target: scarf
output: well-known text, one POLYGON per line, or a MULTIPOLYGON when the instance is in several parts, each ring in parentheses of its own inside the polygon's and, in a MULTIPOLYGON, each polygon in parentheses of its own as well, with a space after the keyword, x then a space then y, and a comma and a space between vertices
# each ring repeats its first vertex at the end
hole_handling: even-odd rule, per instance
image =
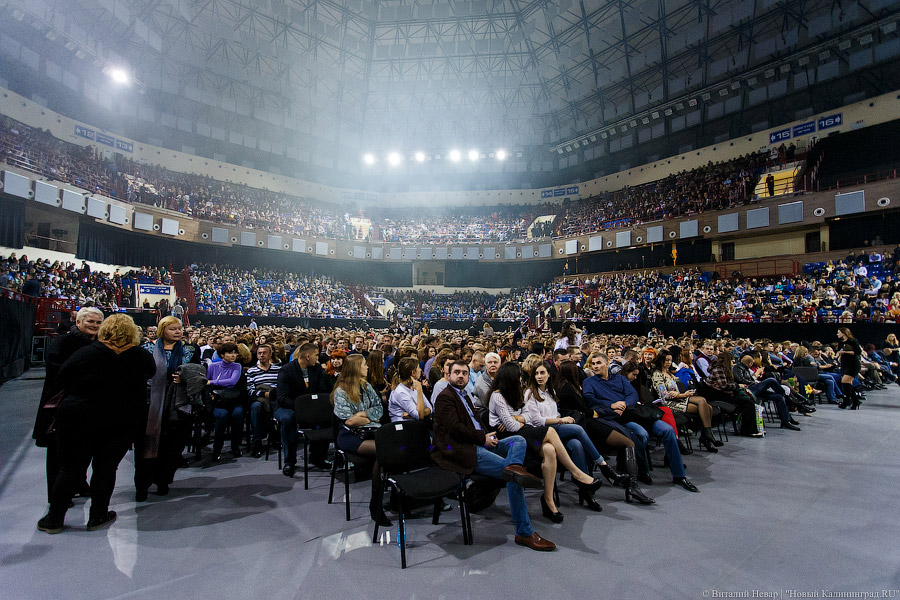
POLYGON ((169 376, 174 373, 183 360, 183 344, 179 342, 175 344, 167 361, 162 339, 158 339, 153 348, 153 356, 157 371, 151 380, 150 389, 150 401, 144 447, 143 458, 150 459, 157 457, 162 423, 164 419, 166 389, 169 376))

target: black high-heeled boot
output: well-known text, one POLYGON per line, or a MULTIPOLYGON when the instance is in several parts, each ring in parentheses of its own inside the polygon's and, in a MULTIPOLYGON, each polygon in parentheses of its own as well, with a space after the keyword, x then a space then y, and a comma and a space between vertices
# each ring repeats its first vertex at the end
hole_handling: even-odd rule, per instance
POLYGON ((851 403, 850 410, 858 410, 861 405, 862 401, 864 397, 861 391, 856 389, 852 389, 854 394, 851 403))
POLYGON ((578 494, 578 499, 579 505, 585 504, 588 509, 593 511, 600 512, 602 511, 602 507, 598 504, 593 496, 586 494, 579 489, 578 494))
POLYGON ((708 427, 701 432, 699 440, 699 444, 704 447, 707 452, 713 453, 717 453, 718 449, 714 443, 714 439, 708 427))
POLYGON ((855 393, 852 386, 852 383, 846 383, 842 382, 841 386, 843 393, 843 397, 842 401, 839 406, 840 409, 845 409, 849 408, 852 404, 855 398, 855 393))
POLYGON ((716 447, 721 447, 725 444, 714 436, 715 435, 711 427, 709 428, 705 428, 705 430, 708 440, 709 438, 716 447))
POLYGON ((601 473, 611 484, 624 486, 628 484, 629 476, 626 474, 621 474, 614 470, 607 462, 598 466, 601 473))
POLYGON ((647 497, 638 486, 636 458, 634 448, 625 448, 626 466, 629 479, 625 492, 625 499, 627 503, 632 503, 636 500, 639 503, 648 505, 656 503, 654 499, 647 497))

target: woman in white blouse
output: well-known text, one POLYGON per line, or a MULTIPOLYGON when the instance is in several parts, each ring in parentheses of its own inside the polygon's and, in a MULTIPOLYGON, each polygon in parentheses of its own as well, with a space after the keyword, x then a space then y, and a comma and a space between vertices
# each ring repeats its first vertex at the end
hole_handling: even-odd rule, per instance
POLYGON ((390 395, 388 410, 390 418, 392 422, 408 420, 421 420, 431 415, 432 405, 425 397, 420 379, 421 371, 418 360, 414 357, 406 357, 400 361, 396 377, 397 383, 390 395))
POLYGON ((592 497, 594 492, 601 486, 601 481, 593 478, 577 466, 571 459, 555 429, 546 425, 536 427, 528 424, 523 410, 524 404, 521 381, 521 370, 517 363, 507 362, 499 368, 489 391, 489 423, 492 428, 496 427, 501 436, 520 435, 526 440, 528 449, 524 463, 525 468, 534 474, 539 468, 544 482, 544 492, 541 498, 542 514, 552 521, 558 523, 563 520, 563 516, 556 508, 553 493, 557 468, 557 461, 572 474, 573 483, 577 486, 580 498, 592 497))
MULTIPOLYGON (((536 427, 549 426, 556 430, 557 434, 564 444, 573 462, 584 472, 589 472, 588 458, 598 467, 603 475, 612 483, 620 483, 627 485, 629 477, 618 473, 608 464, 596 448, 581 425, 577 424, 572 416, 561 417, 558 409, 555 388, 550 382, 551 376, 547 363, 541 363, 529 375, 524 395, 524 406, 522 412, 528 424, 536 427)), ((579 503, 586 502, 588 508, 597 511, 603 510, 591 496, 583 496, 579 494, 579 503)))
POLYGON ((581 346, 582 340, 582 335, 575 327, 571 321, 565 321, 562 328, 560 335, 555 344, 554 349, 568 349, 571 345, 581 346))

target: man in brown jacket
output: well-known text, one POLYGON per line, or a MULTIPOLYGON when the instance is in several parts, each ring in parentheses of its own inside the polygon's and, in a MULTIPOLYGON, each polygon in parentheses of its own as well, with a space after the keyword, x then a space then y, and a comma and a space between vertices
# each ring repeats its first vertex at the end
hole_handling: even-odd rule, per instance
POLYGON ((511 513, 516 528, 515 543, 535 550, 548 551, 555 549, 555 544, 539 536, 531 525, 525 500, 523 487, 542 487, 542 480, 529 474, 522 465, 526 450, 526 441, 520 436, 510 436, 498 441, 496 432, 485 432, 475 415, 475 409, 465 390, 468 381, 469 367, 463 360, 453 361, 450 370, 450 384, 437 396, 434 406, 434 446, 432 457, 442 468, 467 475, 473 472, 507 481, 507 491, 511 513))

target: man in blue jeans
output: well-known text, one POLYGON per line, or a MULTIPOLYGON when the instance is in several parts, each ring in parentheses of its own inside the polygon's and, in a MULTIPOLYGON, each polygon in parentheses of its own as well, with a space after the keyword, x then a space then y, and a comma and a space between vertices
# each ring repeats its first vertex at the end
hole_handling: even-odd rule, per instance
MULTIPOLYGON (((590 367, 594 375, 583 382, 583 397, 588 406, 599 407, 605 411, 611 410, 621 417, 627 407, 635 405, 639 399, 637 393, 629 381, 623 375, 609 375, 607 355, 600 353, 595 353, 590 356, 590 367)), ((652 427, 653 434, 661 438, 669 464, 674 483, 692 492, 699 492, 698 488, 686 478, 684 466, 676 435, 672 427, 661 420, 655 420, 652 427)), ((636 422, 631 421, 622 424, 641 438, 645 447, 649 437, 647 430, 636 422)))
POLYGON ((523 487, 543 488, 542 480, 528 473, 523 466, 527 442, 520 436, 511 436, 499 441, 495 432, 485 432, 476 416, 472 402, 465 390, 469 374, 469 364, 459 359, 450 365, 450 383, 437 397, 434 404, 434 431, 432 457, 442 468, 466 475, 476 473, 507 481, 507 491, 511 513, 516 528, 515 543, 540 551, 550 551, 555 549, 555 544, 537 534, 532 527, 526 506, 523 487))

